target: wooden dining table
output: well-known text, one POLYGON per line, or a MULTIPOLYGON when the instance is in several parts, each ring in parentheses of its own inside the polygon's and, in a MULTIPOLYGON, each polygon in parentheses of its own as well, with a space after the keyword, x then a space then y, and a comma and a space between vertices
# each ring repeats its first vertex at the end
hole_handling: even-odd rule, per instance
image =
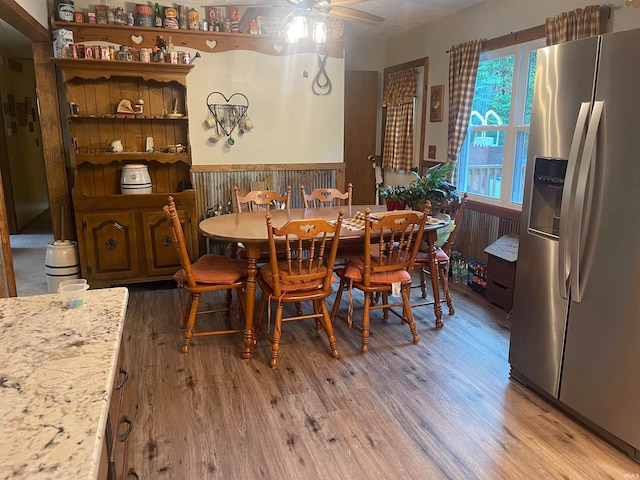
MULTIPOLYGON (((244 345, 243 358, 248 359, 252 357, 253 337, 253 327, 258 269, 258 260, 268 244, 265 210, 259 211, 235 213, 210 217, 200 221, 199 231, 208 238, 224 242, 236 242, 244 244, 248 261, 248 274, 245 301, 245 329, 243 339, 244 345)), ((329 221, 337 219, 340 210, 344 210, 344 220, 340 235, 340 240, 363 238, 365 229, 354 230, 344 226, 359 212, 363 214, 367 208, 373 213, 387 211, 385 205, 355 205, 351 206, 270 210, 273 227, 281 227, 290 220, 309 218, 321 218, 329 221)), ((435 324, 437 328, 443 327, 442 310, 439 299, 438 274, 435 258, 436 251, 437 231, 448 223, 449 218, 443 215, 434 217, 441 222, 425 224, 423 239, 428 246, 431 278, 434 300, 435 324)))

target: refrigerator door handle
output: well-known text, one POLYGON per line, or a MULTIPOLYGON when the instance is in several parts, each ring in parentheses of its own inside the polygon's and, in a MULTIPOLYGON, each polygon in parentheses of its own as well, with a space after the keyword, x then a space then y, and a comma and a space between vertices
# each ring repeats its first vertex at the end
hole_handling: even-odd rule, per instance
POLYGON ((604 101, 595 101, 590 120, 578 174, 578 181, 576 187, 575 208, 573 209, 572 228, 571 249, 570 253, 571 261, 571 297, 573 301, 580 303, 582 298, 580 267, 581 261, 581 245, 586 192, 589 172, 593 158, 595 144, 604 106, 604 101))
POLYGON ((582 102, 580 108, 575 127, 568 160, 568 164, 561 204, 558 245, 558 270, 559 293, 562 298, 568 299, 568 286, 571 258, 569 254, 569 246, 571 242, 571 221, 569 217, 569 212, 573 210, 574 204, 579 166, 577 163, 579 159, 580 148, 586 127, 587 120, 591 105, 590 102, 582 102))

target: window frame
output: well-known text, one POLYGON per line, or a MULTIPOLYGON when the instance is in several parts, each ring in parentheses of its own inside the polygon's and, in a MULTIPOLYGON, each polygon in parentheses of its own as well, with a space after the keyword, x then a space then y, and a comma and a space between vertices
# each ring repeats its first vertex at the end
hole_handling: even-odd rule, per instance
MULTIPOLYGON (((514 67, 512 81, 514 87, 511 92, 509 116, 508 121, 500 125, 493 124, 480 126, 474 125, 474 131, 503 132, 505 136, 499 198, 495 198, 469 193, 469 200, 479 203, 519 212, 522 208, 522 204, 511 200, 514 181, 514 173, 517 161, 515 157, 518 146, 518 138, 522 132, 529 132, 529 124, 524 122, 527 89, 529 84, 528 75, 531 52, 545 46, 544 38, 537 37, 520 42, 512 42, 507 45, 496 45, 497 48, 489 49, 482 49, 480 62, 489 61, 510 56, 514 56, 514 67)), ((465 141, 466 146, 471 139, 468 132, 465 141)), ((458 178, 462 179, 466 176, 459 173, 458 178)), ((471 121, 469 131, 471 131, 471 121)))

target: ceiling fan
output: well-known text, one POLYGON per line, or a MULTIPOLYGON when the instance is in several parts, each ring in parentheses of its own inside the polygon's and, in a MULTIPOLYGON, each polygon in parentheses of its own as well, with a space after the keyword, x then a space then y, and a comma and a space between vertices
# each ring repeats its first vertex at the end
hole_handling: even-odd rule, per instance
POLYGON ((284 0, 285 3, 293 6, 293 14, 304 14, 308 15, 317 14, 321 14, 346 21, 353 21, 371 24, 376 24, 384 21, 384 18, 346 6, 347 5, 359 3, 367 0, 284 0))

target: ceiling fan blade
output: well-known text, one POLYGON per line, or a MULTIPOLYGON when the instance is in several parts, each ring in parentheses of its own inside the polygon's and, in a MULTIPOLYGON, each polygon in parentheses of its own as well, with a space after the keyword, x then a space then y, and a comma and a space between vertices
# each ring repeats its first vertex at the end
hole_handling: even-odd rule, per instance
POLYGON ((346 21, 354 21, 371 24, 377 24, 383 22, 384 18, 365 12, 346 7, 336 6, 332 5, 329 15, 346 21))
POLYGON ((344 5, 359 3, 365 0, 331 0, 331 5, 332 7, 344 5))

